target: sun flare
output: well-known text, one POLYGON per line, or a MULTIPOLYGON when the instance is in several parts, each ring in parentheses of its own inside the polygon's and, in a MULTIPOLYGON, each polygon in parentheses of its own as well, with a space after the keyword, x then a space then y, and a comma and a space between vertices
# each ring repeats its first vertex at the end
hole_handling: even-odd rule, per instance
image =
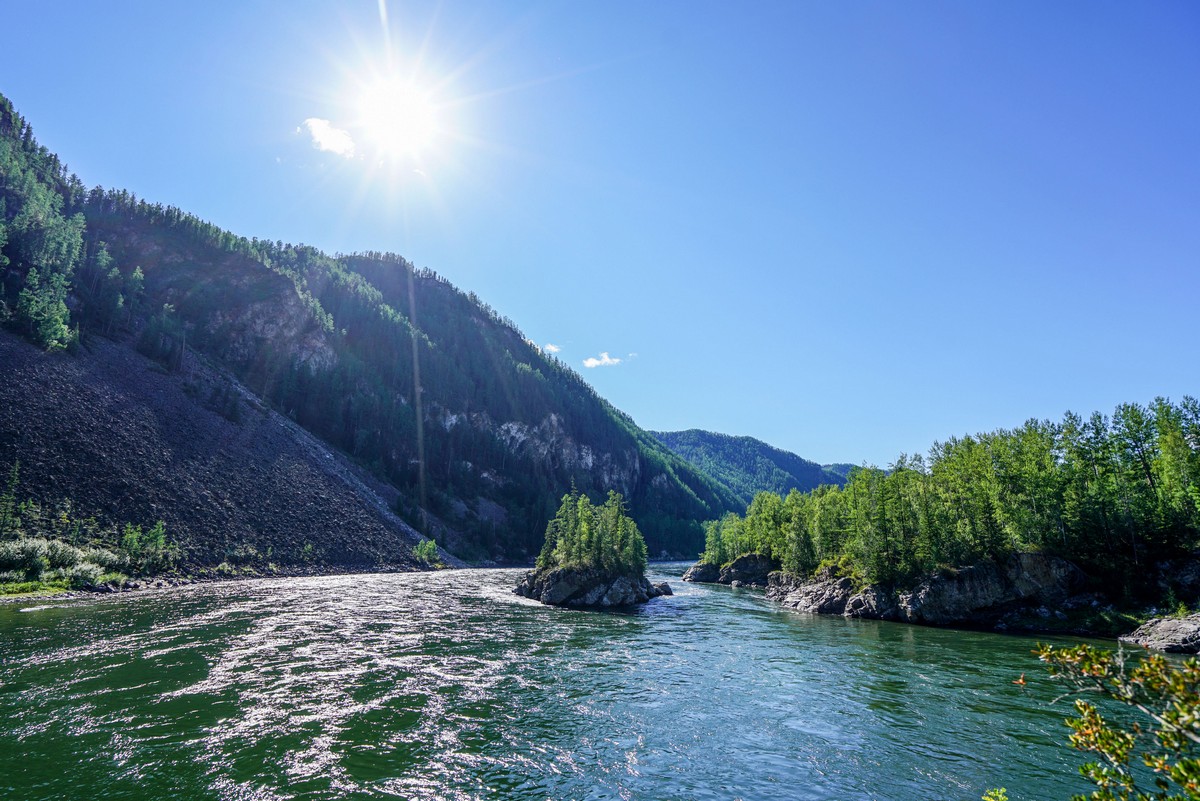
POLYGON ((412 83, 395 80, 381 80, 364 87, 357 100, 358 122, 367 140, 380 155, 392 159, 416 159, 435 145, 439 130, 437 108, 430 96, 412 83))

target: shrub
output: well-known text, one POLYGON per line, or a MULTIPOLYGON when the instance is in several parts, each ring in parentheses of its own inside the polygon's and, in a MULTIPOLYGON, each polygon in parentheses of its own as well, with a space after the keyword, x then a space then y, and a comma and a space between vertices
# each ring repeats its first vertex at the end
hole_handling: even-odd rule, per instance
POLYGON ((121 573, 129 568, 129 557, 123 553, 118 553, 102 548, 90 548, 82 550, 82 560, 99 566, 107 572, 121 573))
POLYGON ((413 556, 418 560, 428 565, 436 565, 440 564, 437 543, 431 539, 425 539, 413 548, 413 556))
POLYGON ((19 540, 0 543, 0 570, 8 570, 21 571, 28 580, 35 581, 51 567, 47 558, 48 542, 43 539, 28 538, 19 540))
POLYGON ((69 568, 83 561, 83 551, 60 540, 49 540, 46 544, 46 557, 51 568, 69 568))
POLYGON ((68 585, 73 589, 82 589, 95 586, 99 583, 104 571, 100 565, 88 562, 80 562, 72 567, 67 575, 68 585))

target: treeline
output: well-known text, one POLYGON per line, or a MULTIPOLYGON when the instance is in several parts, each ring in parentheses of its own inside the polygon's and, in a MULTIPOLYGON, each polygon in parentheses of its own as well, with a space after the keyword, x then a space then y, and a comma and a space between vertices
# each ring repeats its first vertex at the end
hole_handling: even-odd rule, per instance
POLYGON ((1111 417, 1096 413, 1086 419, 1069 412, 1060 423, 1031 420, 1020 427, 935 443, 927 457, 903 455, 885 470, 866 466, 852 471, 844 488, 823 487, 811 493, 758 494, 743 517, 733 514, 707 524, 703 561, 721 565, 742 554, 758 552, 778 560, 787 571, 805 576, 824 564, 872 583, 902 585, 939 568, 967 565, 1021 550, 1040 550, 1067 557, 1110 586, 1134 593, 1156 560, 1181 554, 1200 543, 1200 403, 1188 396, 1178 405, 1160 397, 1148 406, 1122 404, 1111 417))
POLYGON ((149 203, 126 191, 84 187, 53 154, 38 145, 26 123, 0 95, 0 321, 47 349, 65 349, 91 334, 132 336, 140 350, 175 371, 183 367, 188 350, 204 353, 230 369, 261 398, 402 491, 397 511, 428 534, 426 510, 446 521, 457 534, 450 544, 465 558, 528 557, 538 550, 538 529, 555 510, 559 488, 571 482, 594 496, 619 488, 657 550, 685 553, 699 547, 700 521, 741 505, 728 489, 687 465, 601 398, 571 367, 534 346, 509 320, 438 275, 385 252, 330 256, 308 246, 236 236, 179 208, 149 203))
POLYGON ((588 496, 574 490, 563 497, 559 510, 547 525, 544 544, 536 563, 538 568, 566 567, 599 569, 607 572, 639 577, 643 575, 647 564, 647 550, 645 542, 635 522, 629 517, 622 496, 612 491, 601 506, 594 506, 588 496))

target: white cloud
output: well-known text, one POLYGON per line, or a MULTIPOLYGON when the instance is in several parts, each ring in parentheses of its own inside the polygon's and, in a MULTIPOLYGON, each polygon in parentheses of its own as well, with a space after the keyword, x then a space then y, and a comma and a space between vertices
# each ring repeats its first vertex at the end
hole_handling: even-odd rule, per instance
POLYGON ((355 143, 347 131, 334 127, 329 120, 317 118, 309 118, 304 121, 304 125, 311 137, 313 147, 322 151, 331 152, 346 158, 353 158, 355 151, 355 143))
POLYGON ((621 363, 622 359, 611 357, 608 352, 601 352, 599 357, 592 357, 586 358, 583 362, 584 367, 589 369, 602 366, 614 366, 621 363))
POLYGON ((561 352, 561 347, 551 343, 547 343, 544 347, 544 350, 549 353, 554 354, 561 352))

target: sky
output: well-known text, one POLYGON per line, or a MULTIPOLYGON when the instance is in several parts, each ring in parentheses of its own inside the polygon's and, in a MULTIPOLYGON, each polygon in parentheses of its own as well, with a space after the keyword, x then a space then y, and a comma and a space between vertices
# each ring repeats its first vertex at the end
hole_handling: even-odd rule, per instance
POLYGON ((5 4, 0 90, 86 184, 124 188, 150 201, 177 206, 243 236, 313 245, 329 252, 392 251, 475 293, 649 430, 700 428, 761 439, 819 462, 889 464, 901 453, 925 453, 935 440, 1132 402, 1199 394, 1196 320, 1200 306, 1200 6, 1192 2, 704 2, 700 0, 504 2, 54 2, 5 4))

